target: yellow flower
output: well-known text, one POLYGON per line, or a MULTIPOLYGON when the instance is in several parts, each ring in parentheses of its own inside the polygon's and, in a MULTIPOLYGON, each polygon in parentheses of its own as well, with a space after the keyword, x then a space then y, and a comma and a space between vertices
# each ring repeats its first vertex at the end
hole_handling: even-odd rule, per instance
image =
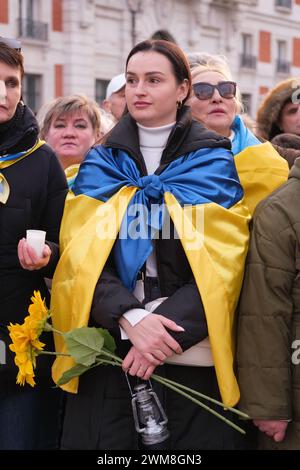
POLYGON ((26 350, 28 345, 29 338, 24 329, 23 325, 16 324, 14 325, 10 323, 10 326, 8 326, 8 331, 9 329, 11 340, 12 338, 13 344, 9 346, 12 351, 19 351, 21 352, 26 350))
POLYGON ((42 351, 45 345, 45 344, 38 340, 49 317, 49 312, 41 298, 40 292, 35 291, 34 295, 31 299, 33 303, 28 307, 29 314, 25 319, 23 324, 11 324, 8 328, 12 343, 8 348, 16 354, 15 363, 19 369, 17 380, 17 384, 24 385, 26 382, 32 386, 35 386, 34 375, 35 377, 34 370, 36 366, 36 357, 40 351, 42 351))
POLYGON ((36 384, 34 380, 35 375, 34 372, 35 363, 35 359, 34 357, 34 362, 27 358, 27 352, 23 352, 25 353, 16 354, 15 361, 15 363, 19 369, 16 382, 18 384, 24 386, 26 382, 32 386, 33 388, 35 384, 36 384))
POLYGON ((39 328, 42 330, 47 320, 50 316, 49 311, 46 306, 45 304, 45 300, 42 299, 39 291, 34 291, 34 295, 31 298, 32 303, 30 305, 28 309, 29 315, 28 319, 29 318, 34 319, 37 323, 40 322, 40 324, 39 328))
MULTIPOLYGON (((39 291, 35 291, 33 297, 31 297, 32 303, 28 309, 29 314, 25 319, 23 324, 11 324, 8 328, 12 342, 9 346, 10 350, 15 353, 15 363, 19 370, 17 376, 16 383, 23 386, 27 383, 33 388, 36 384, 34 379, 35 375, 34 370, 36 367, 36 358, 38 354, 53 354, 73 357, 76 365, 64 373, 57 383, 60 387, 65 384, 75 377, 78 377, 90 368, 102 364, 113 364, 111 365, 122 367, 122 359, 114 354, 115 348, 115 342, 108 331, 100 328, 88 327, 77 328, 67 333, 63 333, 53 329, 52 326, 47 323, 50 313, 42 299, 39 291), (68 353, 63 353, 44 351, 45 344, 39 340, 41 334, 43 330, 48 331, 55 331, 63 336, 67 346, 68 353)), ((214 402, 224 408, 224 404, 199 392, 165 378, 153 374, 152 378, 189 399, 198 405, 203 407, 240 432, 245 433, 242 429, 194 397, 195 395, 214 402)), ((232 408, 227 408, 245 418, 250 418, 241 412, 232 408)))

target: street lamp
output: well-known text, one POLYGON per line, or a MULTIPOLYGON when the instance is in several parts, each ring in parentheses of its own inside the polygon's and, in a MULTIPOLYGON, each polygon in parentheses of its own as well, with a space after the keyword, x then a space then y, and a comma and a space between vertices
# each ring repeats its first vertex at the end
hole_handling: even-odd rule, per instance
POLYGON ((129 9, 131 16, 131 31, 132 47, 134 47, 136 43, 136 16, 140 11, 142 0, 126 0, 127 5, 129 9))

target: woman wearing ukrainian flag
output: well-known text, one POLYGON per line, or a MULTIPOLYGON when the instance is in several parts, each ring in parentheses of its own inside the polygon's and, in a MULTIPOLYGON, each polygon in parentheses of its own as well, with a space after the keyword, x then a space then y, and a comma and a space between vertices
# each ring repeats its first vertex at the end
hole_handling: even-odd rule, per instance
MULTIPOLYGON (((90 151, 82 165, 66 203, 60 238, 60 259, 54 278, 51 309, 54 327, 63 332, 86 325, 96 325, 108 329, 116 340, 118 354, 124 358, 123 366, 133 381, 150 378, 152 371, 222 400, 226 406, 233 406, 239 401, 239 391, 234 372, 234 314, 241 286, 248 243, 248 226, 250 214, 232 155, 230 140, 206 128, 192 119, 189 107, 185 105, 191 91, 191 75, 185 56, 179 47, 169 42, 158 40, 139 43, 130 51, 126 64, 126 98, 128 110, 103 143, 90 151)), ((63 386, 68 392, 62 440, 63 449, 138 449, 139 445, 132 415, 130 395, 124 374, 117 368, 106 365, 94 368, 63 386)), ((241 436, 210 414, 179 396, 154 384, 167 415, 171 449, 242 449, 250 445, 250 435, 241 436)), ((53 377, 56 382, 73 364, 69 357, 59 356, 53 365, 53 377)), ((287 172, 283 163, 279 179, 270 183, 271 190, 285 180, 287 172)), ((60 335, 55 338, 57 351, 64 354, 67 349, 60 335)))
POLYGON ((232 151, 240 180, 245 192, 246 203, 252 215, 257 203, 268 195, 286 180, 288 169, 287 165, 274 148, 270 142, 262 142, 246 127, 240 114, 243 109, 240 90, 233 78, 229 67, 223 56, 204 53, 197 56, 198 65, 194 64, 192 71, 192 92, 188 103, 191 108, 193 118, 208 128, 230 139, 232 144, 232 151))

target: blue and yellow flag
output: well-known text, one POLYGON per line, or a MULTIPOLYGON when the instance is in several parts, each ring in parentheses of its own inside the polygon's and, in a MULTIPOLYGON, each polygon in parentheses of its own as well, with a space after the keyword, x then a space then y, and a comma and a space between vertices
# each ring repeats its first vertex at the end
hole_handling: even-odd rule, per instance
POLYGON ((65 169, 65 173, 67 181, 68 187, 70 189, 72 189, 73 186, 79 170, 80 164, 73 164, 65 169))
POLYGON ((1 170, 6 168, 12 165, 17 163, 34 152, 46 142, 38 139, 34 146, 27 150, 19 152, 15 154, 8 154, 0 157, 0 201, 2 204, 6 204, 10 193, 9 185, 1 170))
MULTIPOLYGON (((60 236, 61 257, 53 281, 51 308, 54 327, 62 331, 68 331, 88 324, 89 317, 95 286, 113 247, 115 260, 118 273, 125 286, 130 290, 134 288, 137 273, 152 251, 151 237, 163 228, 165 217, 171 217, 181 241, 192 270, 203 302, 218 382, 223 402, 228 406, 234 406, 239 398, 239 391, 233 369, 234 345, 233 340, 234 314, 241 286, 248 243, 248 223, 250 219, 249 204, 253 208, 257 202, 252 190, 253 180, 247 185, 248 153, 234 161, 231 153, 224 149, 203 149, 183 156, 175 160, 159 175, 141 176, 135 163, 124 151, 108 149, 100 146, 90 152, 81 167, 73 188, 67 198, 60 236), (241 185, 236 169, 235 162, 242 172, 245 186, 241 185)), ((278 173, 273 180, 270 170, 266 183, 266 195, 286 180, 288 171, 282 158, 274 151, 270 164, 278 163, 278 173)), ((75 364, 68 358, 58 356, 53 367, 53 378, 56 383, 63 373, 75 364)), ((76 394, 79 379, 74 379, 62 388, 76 394)), ((67 352, 62 338, 56 335, 55 339, 57 351, 67 352)), ((252 157, 252 164, 260 169, 260 160, 252 157)))

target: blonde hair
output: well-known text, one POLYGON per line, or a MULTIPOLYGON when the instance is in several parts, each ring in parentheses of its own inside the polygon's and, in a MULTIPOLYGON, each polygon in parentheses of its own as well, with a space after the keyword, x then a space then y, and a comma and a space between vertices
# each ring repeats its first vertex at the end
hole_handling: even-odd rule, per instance
POLYGON ((100 110, 98 104, 84 95, 78 94, 58 98, 49 103, 44 106, 45 111, 40 123, 40 135, 41 139, 45 139, 51 126, 52 121, 62 115, 73 113, 78 111, 86 113, 91 122, 94 131, 97 137, 100 134, 101 118, 100 110))
POLYGON ((227 66, 229 69, 228 63, 225 56, 216 54, 214 55, 207 52, 191 52, 186 54, 186 55, 188 59, 191 70, 195 68, 200 65, 204 65, 213 60, 215 64, 216 63, 227 66))
MULTIPOLYGON (((215 55, 211 55, 204 52, 202 56, 198 55, 199 64, 194 66, 191 71, 192 80, 196 77, 202 73, 209 72, 216 72, 222 75, 226 79, 224 80, 233 81, 233 78, 228 64, 226 61, 224 56, 215 55)), ((234 98, 237 106, 237 114, 243 113, 243 105, 241 95, 239 90, 237 86, 236 98, 234 98)))

